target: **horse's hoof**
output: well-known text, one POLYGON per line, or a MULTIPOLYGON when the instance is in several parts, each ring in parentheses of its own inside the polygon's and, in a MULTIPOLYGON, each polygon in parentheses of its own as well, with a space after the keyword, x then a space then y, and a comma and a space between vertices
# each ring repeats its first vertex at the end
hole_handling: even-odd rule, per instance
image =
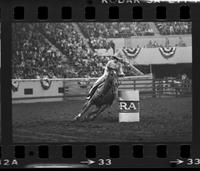
POLYGON ((72 122, 74 122, 78 121, 75 117, 74 119, 73 117, 72 122))
POLYGON ((78 115, 75 117, 74 117, 72 121, 76 121, 80 120, 80 117, 82 116, 78 115))
POLYGON ((94 121, 96 117, 97 116, 93 116, 89 117, 90 122, 91 121, 94 121))

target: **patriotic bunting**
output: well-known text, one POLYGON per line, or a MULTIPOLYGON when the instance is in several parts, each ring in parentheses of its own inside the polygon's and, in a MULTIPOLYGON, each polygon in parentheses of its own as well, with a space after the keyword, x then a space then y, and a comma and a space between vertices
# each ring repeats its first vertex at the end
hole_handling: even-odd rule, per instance
POLYGON ((130 58, 134 58, 137 57, 137 56, 139 53, 141 49, 140 47, 136 48, 123 48, 123 51, 126 56, 130 58))
POLYGON ((167 59, 171 57, 175 54, 176 48, 177 47, 160 47, 159 50, 162 56, 167 59))

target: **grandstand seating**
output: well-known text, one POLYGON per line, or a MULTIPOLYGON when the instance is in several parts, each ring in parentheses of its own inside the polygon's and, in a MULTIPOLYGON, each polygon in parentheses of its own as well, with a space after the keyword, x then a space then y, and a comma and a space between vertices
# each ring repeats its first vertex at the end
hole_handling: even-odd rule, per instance
POLYGON ((155 24, 157 27, 161 35, 173 35, 177 34, 175 35, 182 34, 191 34, 191 22, 155 22, 155 24))
MULTIPOLYGON (((32 24, 24 23, 16 23, 13 28, 13 47, 12 70, 12 78, 39 78, 47 75, 51 78, 55 77, 59 78, 68 77, 66 78, 77 77, 98 77, 103 73, 104 67, 110 57, 100 57, 95 53, 94 49, 107 49, 111 48, 115 49, 115 43, 107 38, 124 38, 132 36, 145 36, 154 37, 154 32, 149 23, 138 22, 126 23, 115 23, 78 23, 78 26, 90 46, 90 49, 86 46, 85 42, 72 23, 36 23, 32 24), (63 61, 63 56, 68 65, 72 66, 73 70, 66 70, 63 61)), ((191 33, 191 24, 186 22, 182 23, 178 22, 170 23, 155 23, 161 35, 172 34, 187 34, 191 33)), ((128 75, 132 75, 131 70, 126 69, 125 74, 128 75)), ((150 45, 146 42, 149 48, 157 47, 160 45, 150 45)), ((181 46, 185 46, 183 41, 181 46)))
POLYGON ((78 23, 78 24, 86 38, 88 37, 90 46, 95 49, 102 48, 108 49, 111 47, 113 47, 111 43, 105 40, 108 38, 124 38, 132 36, 141 36, 154 35, 153 29, 152 29, 148 23, 146 23, 140 22, 142 23, 134 22, 124 22, 116 23, 118 22, 115 22, 111 23, 78 23))
POLYGON ((103 68, 108 59, 109 58, 100 58, 96 56, 94 52, 88 50, 85 45, 83 41, 78 34, 73 28, 72 24, 64 24, 60 23, 54 24, 47 23, 33 24, 20 24, 15 25, 13 33, 13 49, 14 51, 12 61, 13 74, 12 77, 15 78, 34 78, 41 77, 47 75, 50 77, 56 77, 60 78, 65 77, 93 77, 100 76, 103 72, 103 68), (51 41, 65 56, 67 58, 67 62, 75 68, 75 72, 70 71, 66 71, 62 63, 61 56, 57 56, 56 52, 52 51, 52 47, 46 40, 45 42, 45 37, 51 41))
POLYGON ((138 22, 123 22, 117 23, 119 22, 115 22, 111 23, 78 23, 79 27, 81 28, 84 33, 86 37, 94 37, 115 38, 128 37, 132 36, 149 35, 154 35, 153 31, 148 23, 138 22))
POLYGON ((36 78, 40 76, 40 77, 48 74, 48 76, 53 77, 56 75, 62 75, 62 70, 60 67, 61 58, 60 54, 51 47, 53 46, 49 44, 41 34, 37 31, 36 26, 38 25, 31 24, 27 24, 17 23, 13 29, 13 47, 12 70, 13 78, 36 78))

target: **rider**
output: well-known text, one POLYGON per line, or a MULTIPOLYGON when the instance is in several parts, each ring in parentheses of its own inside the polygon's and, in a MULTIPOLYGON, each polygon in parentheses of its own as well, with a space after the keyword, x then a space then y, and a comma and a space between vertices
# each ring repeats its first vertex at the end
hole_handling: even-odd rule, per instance
POLYGON ((119 53, 115 53, 112 57, 112 59, 108 61, 104 70, 104 74, 100 77, 99 78, 94 84, 93 86, 90 90, 88 95, 86 99, 88 100, 92 97, 99 85, 103 83, 108 75, 110 69, 115 70, 117 72, 118 76, 124 76, 125 74, 123 72, 122 65, 121 60, 122 62, 122 58, 119 53))

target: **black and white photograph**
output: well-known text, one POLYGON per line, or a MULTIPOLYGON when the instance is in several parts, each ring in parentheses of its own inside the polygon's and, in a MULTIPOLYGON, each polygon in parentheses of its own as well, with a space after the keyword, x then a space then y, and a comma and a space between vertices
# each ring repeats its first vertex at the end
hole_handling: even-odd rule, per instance
POLYGON ((58 23, 49 22, 27 23, 18 22, 12 24, 12 105, 13 143, 47 143, 112 142, 135 142, 139 143, 148 142, 192 142, 192 22, 62 22, 58 23))

